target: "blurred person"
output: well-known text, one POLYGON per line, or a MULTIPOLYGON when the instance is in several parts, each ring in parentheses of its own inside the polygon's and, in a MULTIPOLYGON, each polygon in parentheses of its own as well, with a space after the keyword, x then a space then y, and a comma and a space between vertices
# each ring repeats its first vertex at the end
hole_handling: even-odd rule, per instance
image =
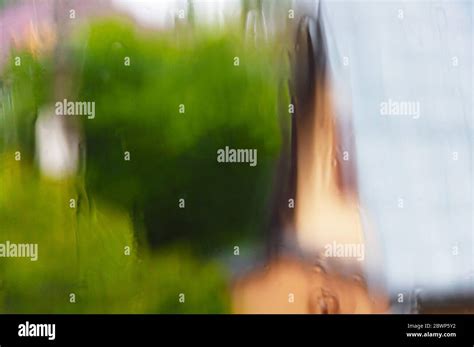
POLYGON ((377 313, 388 311, 388 302, 383 294, 370 292, 363 278, 364 240, 353 167, 341 163, 340 135, 331 97, 331 88, 327 72, 327 56, 321 22, 308 17, 302 17, 297 30, 292 89, 292 102, 295 108, 291 126, 290 150, 282 154, 282 161, 290 161, 289 183, 279 182, 277 188, 281 190, 276 196, 276 211, 272 218, 269 259, 266 266, 237 281, 233 293, 233 310, 238 313, 377 313), (360 250, 359 259, 355 254, 344 254, 345 250, 360 250))

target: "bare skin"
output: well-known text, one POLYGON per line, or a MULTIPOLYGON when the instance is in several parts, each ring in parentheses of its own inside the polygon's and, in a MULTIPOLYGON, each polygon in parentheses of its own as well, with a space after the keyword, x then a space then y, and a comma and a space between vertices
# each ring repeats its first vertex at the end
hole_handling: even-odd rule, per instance
MULTIPOLYGON (((313 121, 298 123, 297 190, 294 227, 297 234, 293 236, 301 250, 308 254, 321 252, 325 245, 335 242, 339 244, 364 244, 364 240, 357 196, 356 192, 341 187, 340 170, 338 156, 336 126, 329 89, 324 80, 319 80, 316 95, 313 121)), ((233 294, 233 310, 237 313, 346 313, 350 314, 381 313, 388 311, 388 302, 382 293, 370 293, 362 281, 343 277, 336 272, 326 273, 320 269, 291 258, 282 257, 273 260, 263 269, 257 270, 235 283, 233 294)), ((354 265, 355 259, 338 259, 347 265, 354 265)))
POLYGON ((234 313, 259 314, 327 314, 344 313, 351 314, 382 313, 387 311, 387 303, 382 296, 370 296, 363 284, 356 280, 343 278, 334 274, 329 274, 313 269, 305 264, 288 258, 283 258, 270 263, 267 268, 257 271, 245 278, 235 283, 233 294, 233 309, 234 313))

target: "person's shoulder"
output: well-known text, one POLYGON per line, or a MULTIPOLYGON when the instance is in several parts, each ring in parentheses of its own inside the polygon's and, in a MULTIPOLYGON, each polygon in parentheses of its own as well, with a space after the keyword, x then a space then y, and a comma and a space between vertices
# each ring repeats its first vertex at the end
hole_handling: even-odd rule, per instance
POLYGON ((347 313, 351 314, 382 313, 388 311, 388 301, 382 293, 370 293, 361 280, 343 277, 335 273, 326 273, 322 271, 315 271, 305 263, 289 258, 282 258, 271 261, 264 267, 257 269, 235 281, 232 290, 233 312, 249 314, 266 313, 272 314, 277 313, 347 313))

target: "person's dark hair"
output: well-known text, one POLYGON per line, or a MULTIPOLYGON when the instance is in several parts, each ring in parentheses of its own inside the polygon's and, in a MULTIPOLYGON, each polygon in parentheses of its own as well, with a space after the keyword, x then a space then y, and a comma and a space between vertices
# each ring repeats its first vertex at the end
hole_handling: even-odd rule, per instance
MULTIPOLYGON (((312 135, 311 130, 318 115, 315 110, 317 100, 315 96, 318 88, 324 87, 327 73, 327 51, 322 30, 322 25, 320 17, 316 18, 309 16, 304 16, 299 20, 294 38, 294 45, 290 53, 291 75, 289 82, 289 87, 291 102, 294 106, 294 113, 291 119, 290 129, 286 126, 287 122, 282 121, 282 148, 280 158, 277 166, 275 184, 272 202, 269 226, 268 254, 271 258, 281 253, 287 232, 294 228, 294 209, 288 208, 288 202, 290 198, 296 200, 297 159, 298 143, 312 135)), ((285 109, 280 115, 288 116, 285 109)))

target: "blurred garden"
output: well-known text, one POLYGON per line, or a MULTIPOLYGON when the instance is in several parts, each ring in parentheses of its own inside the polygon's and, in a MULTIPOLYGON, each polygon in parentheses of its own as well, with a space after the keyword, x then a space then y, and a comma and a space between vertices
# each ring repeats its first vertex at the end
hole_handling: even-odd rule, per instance
MULTIPOLYGON (((261 252, 264 228, 268 217, 274 170, 281 145, 279 107, 289 103, 286 89, 287 69, 281 44, 269 38, 258 42, 246 30, 246 21, 239 16, 218 30, 187 20, 172 27, 158 30, 142 27, 125 15, 102 14, 80 21, 80 10, 73 25, 69 25, 71 10, 52 3, 56 19, 49 25, 32 25, 23 39, 17 37, 9 47, 0 75, 0 242, 38 244, 38 261, 22 258, 0 258, 0 313, 221 313, 231 311, 229 292, 236 257, 252 259, 261 252), (225 146, 258 150, 258 166, 217 162, 217 150, 225 146), (55 104, 63 99, 94 103, 95 117, 54 114, 55 104)), ((3 26, 1 35, 4 39, 12 33, 3 26)), ((4 16, 9 10, 7 1, 0 9, 4 16)))

